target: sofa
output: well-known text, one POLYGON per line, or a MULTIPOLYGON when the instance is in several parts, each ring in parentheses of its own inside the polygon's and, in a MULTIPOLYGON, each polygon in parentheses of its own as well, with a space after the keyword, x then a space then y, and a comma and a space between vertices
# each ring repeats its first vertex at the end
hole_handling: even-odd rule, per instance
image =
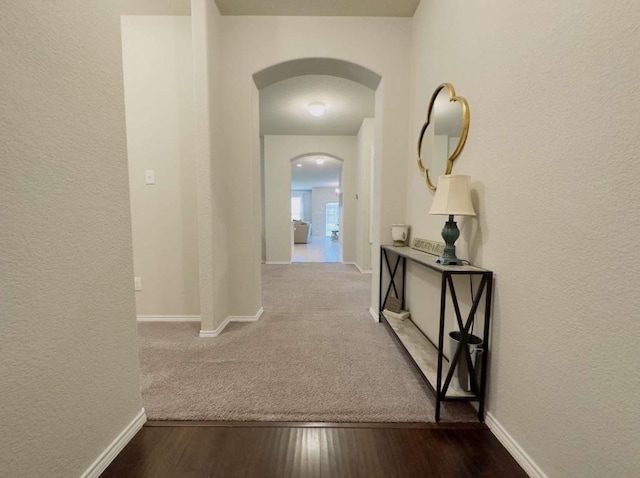
POLYGON ((308 244, 309 240, 311 228, 309 224, 303 221, 293 221, 293 234, 294 244, 308 244))

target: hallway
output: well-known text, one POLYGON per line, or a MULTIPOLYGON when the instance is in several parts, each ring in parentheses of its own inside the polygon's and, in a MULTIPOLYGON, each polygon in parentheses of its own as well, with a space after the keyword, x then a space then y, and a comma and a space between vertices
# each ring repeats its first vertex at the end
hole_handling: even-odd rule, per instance
POLYGON ((473 410, 466 404, 445 404, 442 424, 433 424, 433 396, 427 392, 410 364, 382 325, 373 321, 367 309, 371 275, 362 274, 349 264, 315 264, 263 265, 264 313, 257 323, 230 324, 217 339, 197 338, 198 323, 140 323, 143 396, 149 420, 101 476, 114 477, 158 478, 178 476, 271 477, 403 477, 446 476, 465 477, 488 476, 522 478, 528 476, 484 424, 476 422, 473 410))
MULTIPOLYGON (((139 322, 142 396, 149 420, 204 420, 362 422, 432 422, 434 418, 434 399, 385 328, 373 320, 368 310, 371 276, 359 273, 353 265, 308 263, 309 264, 263 265, 263 314, 256 323, 230 323, 217 338, 198 338, 198 322, 139 322)), ((450 402, 443 407, 443 422, 475 422, 473 410, 466 404, 450 402)))

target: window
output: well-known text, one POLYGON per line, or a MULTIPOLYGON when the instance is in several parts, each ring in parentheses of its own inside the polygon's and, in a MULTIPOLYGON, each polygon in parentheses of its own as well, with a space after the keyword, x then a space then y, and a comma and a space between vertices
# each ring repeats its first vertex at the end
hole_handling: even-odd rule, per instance
POLYGON ((291 220, 302 220, 302 197, 292 197, 291 200, 291 220))
POLYGON ((332 231, 339 231, 339 202, 327 202, 325 208, 325 236, 331 236, 332 231))

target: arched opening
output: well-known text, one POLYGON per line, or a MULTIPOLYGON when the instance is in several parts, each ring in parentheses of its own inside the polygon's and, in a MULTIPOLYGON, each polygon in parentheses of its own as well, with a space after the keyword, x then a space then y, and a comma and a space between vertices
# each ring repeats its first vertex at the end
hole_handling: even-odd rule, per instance
POLYGON ((307 75, 324 75, 338 77, 353 81, 362 85, 372 90, 376 90, 381 82, 382 77, 374 71, 360 65, 347 61, 329 58, 304 58, 284 62, 273 65, 257 72, 253 76, 254 81, 258 89, 261 90, 278 82, 293 77, 307 75))
POLYGON ((332 261, 354 264, 362 271, 371 270, 371 226, 373 206, 372 197, 374 166, 373 150, 376 116, 381 113, 376 108, 381 76, 369 69, 347 61, 327 58, 305 58, 280 63, 261 70, 253 75, 258 94, 260 153, 262 188, 262 261, 271 264, 276 264, 303 261, 304 257, 296 256, 295 247, 296 237, 290 233, 285 236, 291 226, 291 196, 289 191, 296 173, 291 171, 290 161, 321 155, 330 158, 339 158, 343 164, 338 186, 331 189, 338 205, 339 222, 329 230, 326 226, 326 220, 310 224, 310 238, 330 236, 339 248, 339 259, 331 256, 332 261), (319 117, 308 109, 315 103, 320 103, 325 114, 319 117))
MULTIPOLYGON (((329 153, 314 152, 297 156, 290 160, 291 188, 290 214, 292 226, 291 262, 342 262, 342 245, 345 233, 342 194, 342 185, 343 159, 329 153)), ((352 226, 346 235, 352 234, 352 226)))

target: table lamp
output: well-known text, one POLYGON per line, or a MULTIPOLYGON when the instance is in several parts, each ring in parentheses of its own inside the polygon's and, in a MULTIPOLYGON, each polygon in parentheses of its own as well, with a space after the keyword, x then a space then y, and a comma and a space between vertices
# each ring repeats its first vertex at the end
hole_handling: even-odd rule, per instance
POLYGON ((470 176, 466 175, 443 175, 438 178, 437 188, 429 214, 448 215, 449 217, 442 231, 442 236, 445 242, 445 248, 442 256, 438 257, 437 263, 448 265, 462 265, 462 261, 457 258, 455 254, 455 241, 459 238, 460 232, 454 219, 454 216, 476 216, 471 200, 470 191, 470 176))

